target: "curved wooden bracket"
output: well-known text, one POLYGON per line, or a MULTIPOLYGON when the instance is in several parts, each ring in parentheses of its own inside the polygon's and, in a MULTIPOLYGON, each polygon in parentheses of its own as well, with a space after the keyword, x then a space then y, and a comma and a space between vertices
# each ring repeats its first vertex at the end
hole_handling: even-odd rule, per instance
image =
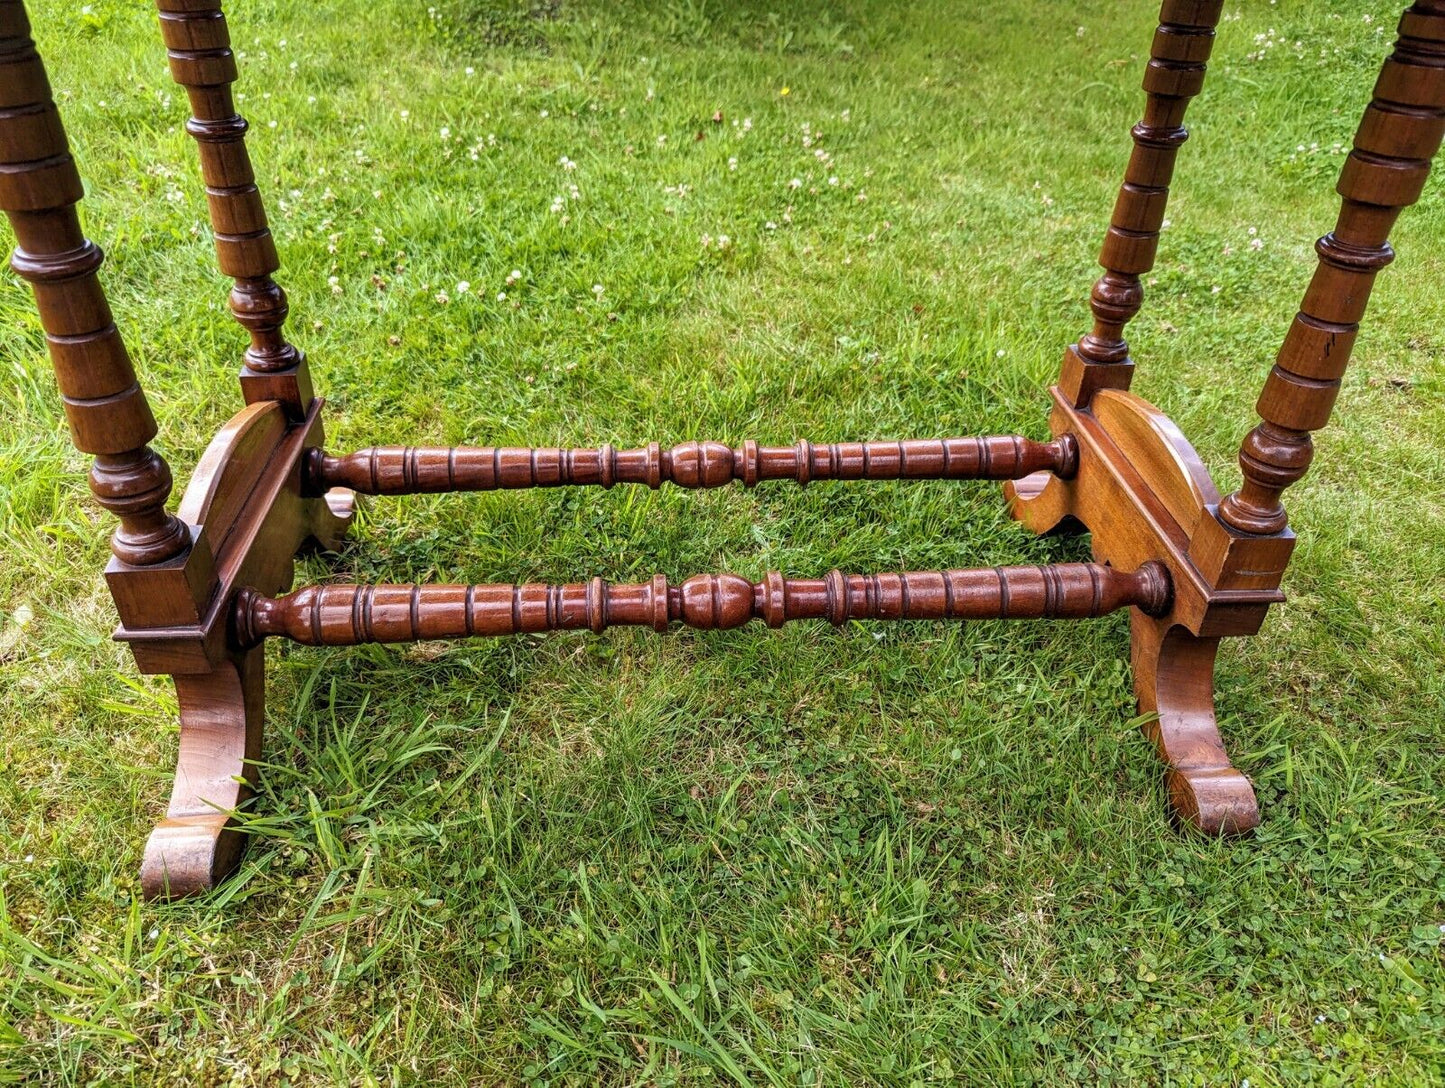
POLYGON ((186 896, 209 890, 235 868, 245 847, 242 835, 235 830, 235 812, 249 797, 256 778, 255 763, 261 753, 264 713, 264 652, 258 649, 239 655, 207 674, 175 677, 181 723, 180 746, 171 800, 165 817, 151 833, 146 846, 140 875, 145 898, 186 896))
POLYGON ((1158 619, 1132 609, 1131 637, 1135 687, 1141 712, 1155 717, 1144 727, 1167 765, 1171 804, 1179 820, 1208 833, 1235 834, 1254 828, 1260 819, 1249 780, 1230 765, 1213 710, 1213 668, 1219 637, 1256 633, 1270 604, 1283 600, 1277 588, 1292 539, 1252 558, 1262 566, 1241 582, 1229 569, 1229 539, 1215 516, 1220 496, 1201 460, 1175 424, 1143 398, 1118 390, 1097 391, 1088 408, 1076 408, 1056 389, 1052 424, 1055 435, 1074 434, 1081 450, 1078 472, 1069 481, 1041 473, 1004 486, 1012 515, 1033 531, 1043 534, 1073 524, 1089 529, 1094 557, 1122 569, 1134 569, 1153 559, 1167 567, 1175 592, 1170 610, 1158 619))
POLYGON ((1215 717, 1213 681, 1218 638, 1197 638, 1182 627, 1155 620, 1136 610, 1131 617, 1131 659, 1140 712, 1154 717, 1142 727, 1167 765, 1166 780, 1171 806, 1178 820, 1206 833, 1230 835, 1248 832, 1259 824, 1259 811, 1253 788, 1247 777, 1231 766, 1215 717))

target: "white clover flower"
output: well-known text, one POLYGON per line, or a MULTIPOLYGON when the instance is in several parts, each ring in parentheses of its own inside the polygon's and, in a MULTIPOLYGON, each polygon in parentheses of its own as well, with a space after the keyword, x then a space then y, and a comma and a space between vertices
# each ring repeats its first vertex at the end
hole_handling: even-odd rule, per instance
POLYGON ((735 156, 729 158, 727 164, 729 170, 734 171, 738 168, 738 160, 735 156))
POLYGON ((795 177, 788 182, 788 187, 792 189, 799 189, 802 185, 802 181, 795 177))
POLYGON ((469 281, 462 280, 457 283, 456 288, 457 295, 469 293, 470 285, 469 281))
POLYGON ((507 294, 503 291, 499 291, 496 297, 498 302, 504 302, 507 298, 507 294))
POLYGON ((600 284, 594 284, 592 287, 592 293, 599 298, 604 294, 604 287, 600 284))

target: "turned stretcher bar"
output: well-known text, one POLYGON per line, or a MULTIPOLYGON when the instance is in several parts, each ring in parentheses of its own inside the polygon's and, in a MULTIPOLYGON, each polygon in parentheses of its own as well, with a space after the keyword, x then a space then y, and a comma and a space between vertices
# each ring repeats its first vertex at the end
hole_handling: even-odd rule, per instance
POLYGON ((1171 582, 1163 563, 1149 562, 1129 573, 1096 562, 865 575, 830 572, 825 578, 793 579, 772 571, 756 584, 733 574, 699 574, 673 587, 662 574, 640 584, 608 585, 602 578, 567 585, 375 585, 338 584, 307 587, 276 599, 243 589, 233 609, 234 637, 241 646, 253 646, 267 637, 283 637, 302 644, 331 646, 506 635, 555 630, 588 629, 598 634, 610 626, 649 626, 660 632, 676 621, 697 629, 729 629, 759 618, 774 628, 793 620, 823 619, 839 627, 851 620, 1090 619, 1132 605, 1153 616, 1169 609, 1171 582))

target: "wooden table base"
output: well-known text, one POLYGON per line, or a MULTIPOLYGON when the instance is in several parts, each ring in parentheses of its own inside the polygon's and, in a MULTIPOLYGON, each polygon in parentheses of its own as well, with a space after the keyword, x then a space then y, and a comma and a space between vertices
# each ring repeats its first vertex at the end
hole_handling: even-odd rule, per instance
POLYGON ((231 311, 250 337, 240 378, 247 406, 222 429, 198 464, 175 515, 167 511, 171 469, 150 445, 157 428, 98 281, 101 251, 83 236, 75 209, 82 190, 21 0, 0 0, 0 200, 18 239, 12 267, 32 284, 75 445, 95 457, 90 489, 119 520, 106 573, 126 640, 143 672, 174 676, 182 725, 171 805, 147 842, 141 878, 147 896, 190 895, 216 886, 243 854, 235 813, 249 800, 263 744, 265 638, 331 646, 628 625, 730 628, 749 622, 1084 618, 1130 609, 1133 675, 1146 730, 1165 763, 1170 804, 1179 821, 1212 835, 1246 832, 1260 820, 1250 781, 1229 762, 1215 717, 1212 677, 1219 640, 1258 633, 1294 546, 1279 497, 1309 467, 1312 433, 1328 420, 1375 275, 1394 257, 1386 237, 1400 210, 1418 197, 1445 129, 1445 0, 1419 0, 1406 11, 1339 182, 1341 217, 1318 245, 1319 267, 1258 401, 1262 420, 1241 445, 1242 488, 1222 499, 1193 448, 1166 415, 1128 391, 1134 365, 1123 332, 1143 302, 1143 276, 1152 268, 1188 103, 1200 90, 1223 0, 1164 0, 1144 80, 1146 105, 1100 259, 1105 270, 1089 297, 1094 327, 1064 353, 1046 442, 1016 436, 779 446, 698 442, 623 450, 381 447, 338 456, 324 452, 322 401, 314 396, 305 355, 285 338, 286 295, 272 278, 279 266, 230 88, 237 70, 219 0, 157 0, 172 73, 189 97, 220 268, 232 280, 231 311), (1031 532, 1089 531, 1094 563, 821 577, 699 575, 674 586, 660 576, 642 584, 312 586, 290 592, 297 552, 338 547, 350 523, 354 496, 629 483, 700 488, 791 481, 1003 480, 1012 515, 1031 532))

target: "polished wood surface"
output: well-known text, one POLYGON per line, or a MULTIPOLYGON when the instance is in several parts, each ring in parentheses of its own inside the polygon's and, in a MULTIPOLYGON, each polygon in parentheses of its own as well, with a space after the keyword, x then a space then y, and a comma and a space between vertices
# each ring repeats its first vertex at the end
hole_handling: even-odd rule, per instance
POLYGON ((11 267, 32 286, 74 446, 95 456, 88 483, 97 501, 120 520, 110 543, 117 561, 132 566, 151 566, 184 557, 191 543, 188 527, 164 509, 173 481, 168 462, 148 445, 157 433, 156 423, 112 315, 97 274, 104 260, 101 249, 83 235, 76 208, 83 191, 43 64, 32 39, 23 3, 0 0, 0 201, 17 239, 11 267))
POLYGON ((1212 692, 1215 650, 1221 637, 1255 634, 1270 607, 1284 598, 1275 586, 1221 587, 1202 570, 1190 551, 1200 526, 1210 525, 1220 496, 1192 445, 1163 413, 1132 393, 1101 389, 1088 408, 1075 408, 1065 392, 1056 388, 1051 424, 1056 433, 1075 435, 1079 445, 1079 470, 1072 481, 1042 473, 1005 486, 1012 514, 1033 532, 1046 533, 1071 524, 1089 528, 1094 558, 1124 570, 1157 561, 1167 570, 1172 591, 1170 609, 1156 616, 1137 609, 1131 615, 1132 670, 1141 713, 1152 716, 1143 727, 1164 760, 1172 808, 1180 820, 1206 833, 1239 833, 1258 825, 1260 815, 1249 780, 1231 766, 1215 717, 1212 692))
POLYGON ((1259 399, 1261 422, 1243 443, 1243 486, 1224 500, 1190 443, 1163 412, 1127 391, 1134 367, 1124 331, 1143 303, 1142 275, 1152 267, 1188 103, 1200 90, 1222 6, 1219 0, 1164 0, 1145 75, 1146 105, 1101 256, 1091 331, 1064 353, 1046 442, 1011 436, 776 446, 698 442, 627 449, 377 447, 339 456, 325 453, 321 400, 313 396, 305 358, 284 336, 287 298, 273 278, 279 263, 230 89, 237 69, 218 0, 157 0, 173 76, 188 92, 221 271, 232 277, 231 311, 251 335, 241 379, 247 406, 218 433, 196 468, 175 516, 166 512, 171 471, 149 444, 157 429, 96 278, 102 254, 79 230, 80 183, 21 2, 0 0, 0 200, 18 239, 12 266, 33 285, 75 445, 96 457, 91 489, 120 520, 106 577, 139 669, 175 677, 182 731, 170 805, 148 841, 141 874, 147 896, 189 895, 210 889, 238 863, 244 844, 235 816, 250 797, 263 744, 265 638, 331 646, 632 625, 732 628, 748 622, 1087 618, 1129 608, 1134 685, 1177 820, 1211 834, 1240 834, 1260 822, 1252 784, 1230 761, 1214 712, 1214 672, 1220 640, 1259 632, 1295 546, 1279 497, 1309 466, 1312 433, 1328 420, 1375 275, 1393 256, 1386 237, 1400 210, 1418 197, 1445 128, 1445 0, 1421 0, 1407 9, 1338 185, 1344 203, 1336 227, 1318 243, 1319 267, 1259 399), (622 483, 708 488, 736 482, 1003 479, 1011 514, 1032 532, 1088 530, 1094 563, 808 578, 699 575, 674 586, 663 576, 635 585, 319 585, 290 592, 298 550, 339 548, 352 518, 354 491, 379 495, 622 483))
POLYGON ((688 442, 668 449, 655 442, 642 449, 618 450, 609 445, 594 449, 460 447, 456 448, 380 447, 336 457, 315 450, 307 463, 308 479, 317 491, 341 486, 362 494, 383 495, 583 485, 643 484, 656 489, 666 482, 686 488, 721 487, 737 480, 749 487, 766 480, 793 480, 800 484, 828 480, 953 479, 1016 479, 1043 470, 1070 477, 1077 458, 1071 435, 1039 443, 1019 436, 1003 436, 815 445, 806 441, 787 447, 766 447, 749 440, 736 449, 718 442, 688 442))
POLYGON ((337 492, 321 497, 302 495, 301 463, 306 450, 321 442, 319 400, 304 421, 292 423, 279 402, 257 402, 240 411, 218 434, 201 459, 180 504, 180 517, 197 527, 197 541, 215 556, 217 587, 206 609, 194 622, 121 628, 117 636, 131 645, 142 671, 175 676, 181 730, 172 795, 165 815, 147 841, 142 867, 142 886, 148 896, 189 894, 207 889, 232 870, 242 854, 245 840, 235 828, 235 812, 250 798, 262 743, 264 716, 264 657, 262 651, 237 645, 229 621, 238 591, 280 593, 292 586, 295 553, 307 547, 338 548, 350 521, 349 495, 337 492))

